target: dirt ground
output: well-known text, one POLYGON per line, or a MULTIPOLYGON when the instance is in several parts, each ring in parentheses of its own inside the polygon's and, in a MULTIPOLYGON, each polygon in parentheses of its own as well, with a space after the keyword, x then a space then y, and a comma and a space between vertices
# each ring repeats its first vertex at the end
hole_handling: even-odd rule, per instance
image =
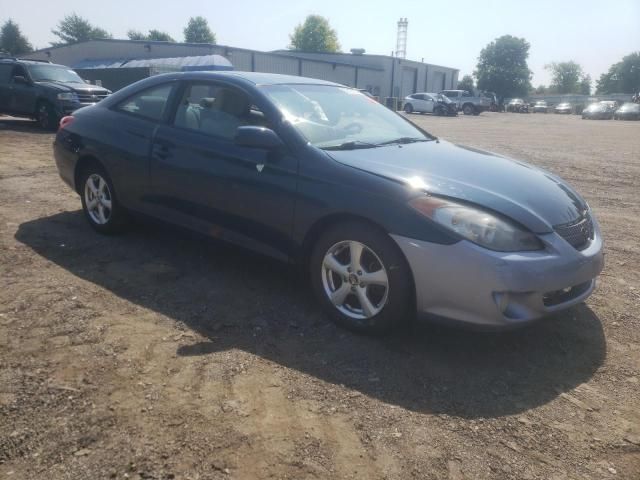
POLYGON ((497 334, 454 330, 424 323, 385 340, 360 337, 334 327, 320 313, 304 283, 289 267, 238 249, 209 242, 168 228, 142 225, 122 236, 107 238, 96 235, 81 216, 79 198, 60 181, 51 154, 52 134, 41 133, 29 122, 0 118, 0 479, 254 479, 360 478, 365 479, 639 479, 640 471, 640 122, 584 121, 575 116, 485 113, 478 117, 443 118, 415 115, 410 117, 441 137, 523 159, 563 176, 587 198, 601 224, 606 242, 606 266, 596 293, 586 303, 520 331, 497 334))

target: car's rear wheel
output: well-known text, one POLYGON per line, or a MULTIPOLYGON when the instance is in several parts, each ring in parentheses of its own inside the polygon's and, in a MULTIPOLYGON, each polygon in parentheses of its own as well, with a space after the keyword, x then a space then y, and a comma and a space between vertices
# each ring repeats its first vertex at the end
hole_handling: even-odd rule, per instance
POLYGON ((112 182, 105 170, 101 166, 96 163, 91 163, 84 168, 80 177, 80 192, 83 210, 86 217, 92 227, 97 231, 104 234, 112 234, 120 232, 127 223, 127 213, 117 200, 112 182))
POLYGON ((375 227, 364 223, 339 223, 324 233, 314 246, 310 261, 310 270, 312 287, 316 296, 329 316, 338 324, 357 332, 371 334, 382 334, 402 325, 407 317, 411 303, 411 278, 409 268, 404 257, 389 235, 375 227))
POLYGON ((413 112, 414 110, 412 104, 409 103, 404 106, 404 111, 408 114, 414 113, 413 112))
POLYGON ((37 107, 36 116, 36 120, 40 128, 44 130, 54 130, 57 126, 57 117, 55 112, 53 108, 49 103, 45 102, 40 102, 37 107))
POLYGON ((468 105, 464 105, 462 110, 465 115, 471 115, 474 113, 474 109, 472 105, 466 104, 468 105))

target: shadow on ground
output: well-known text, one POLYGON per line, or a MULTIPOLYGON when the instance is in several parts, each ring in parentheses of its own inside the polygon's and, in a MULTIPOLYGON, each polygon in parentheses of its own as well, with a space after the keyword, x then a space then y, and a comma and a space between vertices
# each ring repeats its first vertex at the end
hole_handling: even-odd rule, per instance
POLYGON ((44 130, 38 126, 38 125, 35 121, 27 119, 12 117, 0 116, 0 131, 8 130, 18 132, 25 132, 35 134, 52 134, 56 132, 44 130))
POLYGON ((120 297, 179 321, 211 340, 178 348, 178 355, 206 355, 217 351, 238 348, 333 384, 340 384, 385 402, 420 412, 444 413, 469 418, 498 416, 517 413, 550 401, 560 393, 589 380, 605 359, 605 340, 600 320, 585 304, 522 330, 499 334, 472 332, 421 324, 408 331, 383 340, 357 336, 334 327, 320 314, 303 281, 285 265, 247 252, 162 227, 144 226, 120 237, 102 237, 92 231, 79 211, 62 213, 24 223, 19 228, 15 238, 42 256, 77 276, 109 290, 120 297))

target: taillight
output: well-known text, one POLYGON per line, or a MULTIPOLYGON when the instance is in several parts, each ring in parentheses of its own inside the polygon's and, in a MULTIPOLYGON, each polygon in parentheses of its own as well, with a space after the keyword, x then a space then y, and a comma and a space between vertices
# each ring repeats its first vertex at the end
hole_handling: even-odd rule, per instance
POLYGON ((59 123, 59 126, 58 131, 62 130, 63 129, 69 125, 74 121, 75 117, 71 116, 65 116, 63 117, 62 117, 59 123))

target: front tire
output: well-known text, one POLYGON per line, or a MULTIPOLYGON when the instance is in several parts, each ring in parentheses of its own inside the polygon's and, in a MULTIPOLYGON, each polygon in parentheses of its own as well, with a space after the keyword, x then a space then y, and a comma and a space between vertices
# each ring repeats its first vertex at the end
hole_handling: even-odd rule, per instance
POLYGON ((56 114, 53 108, 50 103, 44 102, 40 102, 37 107, 36 112, 36 120, 40 128, 44 130, 51 131, 56 129, 58 124, 58 119, 56 114))
POLYGON ((468 105, 464 105, 462 110, 465 115, 471 115, 474 113, 474 109, 472 105, 466 104, 468 105))
POLYGON ((388 234, 378 228, 363 222, 350 222, 335 225, 322 234, 314 246, 310 260, 311 285, 316 297, 331 319, 339 325, 356 332, 367 334, 384 334, 405 324, 412 302, 412 287, 411 274, 404 256, 388 234))
POLYGON ((115 191, 112 181, 103 167, 96 163, 91 163, 83 168, 80 178, 80 192, 83 210, 86 218, 91 226, 98 232, 104 234, 113 234, 121 232, 126 225, 128 219, 127 214, 116 198, 115 191))
POLYGON ((412 104, 409 103, 404 106, 404 109, 405 113, 409 114, 413 113, 414 110, 412 104))

